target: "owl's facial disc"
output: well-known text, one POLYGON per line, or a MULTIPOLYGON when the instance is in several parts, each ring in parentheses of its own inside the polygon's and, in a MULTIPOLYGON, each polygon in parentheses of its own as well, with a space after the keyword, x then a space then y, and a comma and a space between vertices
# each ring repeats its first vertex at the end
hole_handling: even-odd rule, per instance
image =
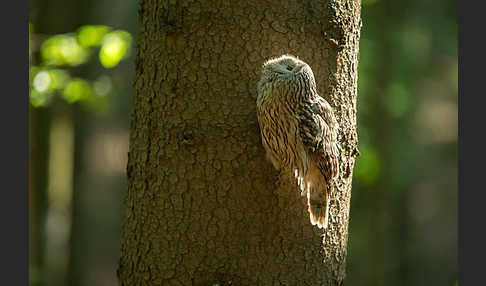
POLYGON ((279 62, 280 66, 281 66, 287 71, 293 71, 295 72, 299 65, 292 59, 285 59, 279 62))
POLYGON ((272 82, 278 79, 287 78, 297 74, 298 74, 306 64, 295 58, 292 56, 285 55, 278 58, 271 59, 264 64, 264 71, 262 75, 261 83, 268 82, 272 82))

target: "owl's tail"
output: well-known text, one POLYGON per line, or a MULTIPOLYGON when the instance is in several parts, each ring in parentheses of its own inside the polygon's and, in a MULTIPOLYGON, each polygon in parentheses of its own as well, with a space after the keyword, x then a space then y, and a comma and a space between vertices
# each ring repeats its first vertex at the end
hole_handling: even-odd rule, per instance
POLYGON ((330 192, 331 191, 328 187, 324 178, 320 172, 317 168, 313 168, 309 171, 306 182, 307 184, 307 189, 308 209, 312 225, 316 225, 320 228, 326 229, 328 224, 330 192))

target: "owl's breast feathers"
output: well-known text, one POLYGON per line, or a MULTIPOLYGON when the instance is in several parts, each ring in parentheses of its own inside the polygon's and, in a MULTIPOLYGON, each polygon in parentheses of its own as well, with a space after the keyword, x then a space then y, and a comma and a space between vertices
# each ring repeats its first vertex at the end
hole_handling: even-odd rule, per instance
POLYGON ((316 95, 310 103, 301 105, 297 115, 299 126, 299 132, 303 143, 310 156, 319 167, 326 180, 331 180, 335 178, 339 175, 339 166, 338 162, 339 154, 337 138, 338 128, 338 124, 331 107, 322 97, 316 95))

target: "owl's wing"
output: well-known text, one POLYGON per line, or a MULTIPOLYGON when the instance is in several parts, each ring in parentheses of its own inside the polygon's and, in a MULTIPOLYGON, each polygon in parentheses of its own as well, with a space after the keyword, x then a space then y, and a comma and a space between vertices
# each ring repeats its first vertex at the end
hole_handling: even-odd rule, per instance
POLYGON ((302 106, 298 115, 299 129, 302 141, 312 158, 315 158, 319 168, 327 181, 334 179, 339 175, 339 167, 338 160, 339 152, 337 143, 338 125, 331 107, 328 102, 318 95, 312 103, 302 106))

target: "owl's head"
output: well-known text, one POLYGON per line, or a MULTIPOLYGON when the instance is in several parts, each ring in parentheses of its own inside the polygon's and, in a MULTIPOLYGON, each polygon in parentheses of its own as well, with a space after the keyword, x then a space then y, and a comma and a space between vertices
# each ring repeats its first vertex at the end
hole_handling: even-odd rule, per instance
POLYGON ((284 55, 269 60, 264 63, 259 84, 259 89, 261 90, 265 89, 265 86, 269 84, 276 85, 284 84, 291 85, 295 84, 299 81, 308 81, 308 87, 315 86, 315 81, 313 73, 309 65, 295 57, 291 55, 284 55))

